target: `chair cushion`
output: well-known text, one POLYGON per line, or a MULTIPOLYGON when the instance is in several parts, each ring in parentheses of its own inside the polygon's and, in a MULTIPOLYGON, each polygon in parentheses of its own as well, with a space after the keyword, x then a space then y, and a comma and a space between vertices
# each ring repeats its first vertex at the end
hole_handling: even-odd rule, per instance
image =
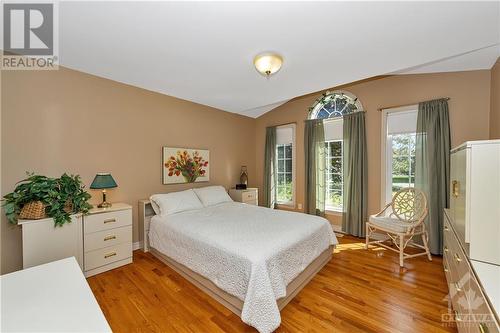
POLYGON ((369 222, 375 226, 378 226, 384 229, 399 233, 403 233, 407 232, 407 230, 413 226, 413 224, 399 220, 400 219, 383 216, 378 217, 375 215, 371 215, 369 219, 369 222))

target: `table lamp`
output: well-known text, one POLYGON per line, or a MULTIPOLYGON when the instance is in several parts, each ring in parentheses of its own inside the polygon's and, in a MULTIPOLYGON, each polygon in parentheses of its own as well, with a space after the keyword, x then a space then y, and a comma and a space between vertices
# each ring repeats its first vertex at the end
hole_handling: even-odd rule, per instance
POLYGON ((102 193, 103 201, 96 207, 101 208, 107 208, 112 206, 112 204, 106 201, 106 189, 110 188, 114 188, 118 186, 117 185, 110 173, 97 173, 91 185, 90 184, 90 189, 102 189, 102 193))

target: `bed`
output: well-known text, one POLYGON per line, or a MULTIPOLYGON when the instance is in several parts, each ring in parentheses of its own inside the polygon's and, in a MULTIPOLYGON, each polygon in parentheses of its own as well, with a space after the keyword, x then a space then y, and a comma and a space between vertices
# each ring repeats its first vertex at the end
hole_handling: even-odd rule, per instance
POLYGON ((281 320, 279 311, 331 260, 333 246, 338 242, 328 221, 319 217, 299 213, 276 210, 234 202, 227 202, 165 216, 156 215, 149 200, 140 200, 139 205, 139 212, 143 227, 144 250, 149 251, 156 257, 237 315, 246 323, 254 327, 261 333, 271 332, 279 327, 281 320))

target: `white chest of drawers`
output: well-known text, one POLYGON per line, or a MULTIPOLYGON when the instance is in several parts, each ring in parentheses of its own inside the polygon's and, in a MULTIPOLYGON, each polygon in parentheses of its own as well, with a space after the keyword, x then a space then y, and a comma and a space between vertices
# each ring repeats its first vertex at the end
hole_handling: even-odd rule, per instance
POLYGON ((83 221, 84 267, 85 276, 87 277, 121 266, 132 262, 132 206, 122 203, 115 203, 112 207, 106 208, 95 208, 90 211, 89 215, 85 216, 83 221))
POLYGON ((450 215, 448 210, 445 210, 444 219, 443 241, 444 245, 443 252, 443 262, 445 274, 448 284, 450 300, 452 304, 454 315, 452 319, 455 320, 459 332, 474 333, 499 333, 500 329, 497 311, 500 305, 500 266, 487 263, 470 260, 467 256, 459 240, 459 236, 453 226, 450 215))
POLYGON ((258 189, 256 188, 248 188, 243 190, 237 189, 230 189, 229 192, 230 197, 235 201, 253 205, 258 205, 258 189))

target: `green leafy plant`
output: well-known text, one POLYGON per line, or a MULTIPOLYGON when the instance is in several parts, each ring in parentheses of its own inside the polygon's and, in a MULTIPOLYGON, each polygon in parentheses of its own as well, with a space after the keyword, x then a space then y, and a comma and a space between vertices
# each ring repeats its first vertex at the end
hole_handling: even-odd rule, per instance
POLYGON ((59 178, 51 178, 31 173, 27 173, 27 178, 17 183, 18 184, 13 192, 8 194, 3 197, 3 205, 8 221, 11 223, 16 224, 23 205, 33 201, 41 201, 45 206, 45 211, 47 216, 53 218, 56 226, 61 226, 65 223, 71 221, 70 214, 81 213, 86 214, 92 206, 87 201, 92 197, 85 190, 79 175, 68 175, 65 173, 59 178))

